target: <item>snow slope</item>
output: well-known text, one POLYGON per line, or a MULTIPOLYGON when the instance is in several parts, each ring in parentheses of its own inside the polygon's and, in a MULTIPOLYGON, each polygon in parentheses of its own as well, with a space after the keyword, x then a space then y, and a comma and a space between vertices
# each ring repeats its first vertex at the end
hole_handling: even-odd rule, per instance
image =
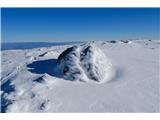
POLYGON ((58 56, 65 50, 74 45, 62 45, 50 47, 44 47, 31 49, 17 50, 5 50, 1 52, 2 57, 1 61, 2 65, 1 78, 1 112, 159 112, 159 65, 159 50, 160 42, 157 40, 136 40, 132 41, 114 41, 106 42, 102 41, 98 42, 93 42, 102 53, 105 54, 106 59, 109 60, 112 65, 112 77, 110 81, 99 84, 95 82, 86 82, 74 81, 69 79, 65 79, 59 72, 57 68, 58 64, 58 56))

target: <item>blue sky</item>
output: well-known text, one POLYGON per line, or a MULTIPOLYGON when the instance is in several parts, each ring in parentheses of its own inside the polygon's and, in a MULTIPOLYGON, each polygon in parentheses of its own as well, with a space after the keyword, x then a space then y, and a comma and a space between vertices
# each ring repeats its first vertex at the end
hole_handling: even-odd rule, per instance
POLYGON ((101 40, 111 40, 137 38, 158 39, 159 16, 160 14, 159 9, 153 8, 2 8, 1 12, 2 22, 2 42, 47 42, 76 41, 80 41, 101 40))

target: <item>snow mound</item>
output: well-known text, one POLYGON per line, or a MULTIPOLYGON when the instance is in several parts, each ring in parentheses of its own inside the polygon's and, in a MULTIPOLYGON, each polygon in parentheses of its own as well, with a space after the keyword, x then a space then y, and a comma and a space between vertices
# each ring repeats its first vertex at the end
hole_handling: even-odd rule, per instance
POLYGON ((53 77, 45 73, 44 75, 34 80, 34 82, 42 83, 47 84, 51 84, 55 82, 53 78, 51 78, 53 77))
POLYGON ((112 70, 111 71, 112 66, 111 62, 107 59, 103 52, 93 43, 86 43, 88 44, 78 45, 80 46, 75 46, 68 48, 59 55, 58 60, 58 68, 63 76, 64 76, 64 78, 74 81, 76 81, 74 80, 88 82, 93 81, 99 83, 100 83, 111 80, 112 70))

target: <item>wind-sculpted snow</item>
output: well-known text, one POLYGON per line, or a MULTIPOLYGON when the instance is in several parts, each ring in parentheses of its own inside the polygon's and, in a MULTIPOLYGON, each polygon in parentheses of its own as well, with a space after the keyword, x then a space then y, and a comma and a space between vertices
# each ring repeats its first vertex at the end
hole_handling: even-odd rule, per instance
MULTIPOLYGON (((111 41, 98 41, 82 44, 76 44, 52 46, 52 47, 47 46, 31 49, 25 49, 3 50, 1 53, 2 57, 1 62, 2 71, 1 72, 1 112, 44 112, 118 112, 159 112, 159 58, 160 44, 159 40, 119 40, 113 40, 111 41)), ((27 44, 24 45, 28 48, 27 44)))
POLYGON ((105 81, 109 81, 111 78, 111 70, 112 66, 111 62, 107 59, 103 52, 95 45, 92 43, 87 43, 89 44, 78 45, 80 46, 75 46, 68 48, 59 55, 58 60, 58 70, 60 70, 62 75, 67 79, 75 81, 75 80, 88 82, 93 81, 101 83, 105 81))

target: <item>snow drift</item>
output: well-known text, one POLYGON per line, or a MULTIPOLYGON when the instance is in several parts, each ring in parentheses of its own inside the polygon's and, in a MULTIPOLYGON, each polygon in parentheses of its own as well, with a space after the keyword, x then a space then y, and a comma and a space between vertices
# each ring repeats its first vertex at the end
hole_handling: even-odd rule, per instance
POLYGON ((111 70, 112 66, 111 62, 107 59, 103 52, 94 44, 92 43, 87 43, 89 44, 78 45, 80 46, 75 46, 68 48, 59 55, 58 60, 58 69, 64 77, 64 78, 69 79, 75 81, 75 80, 88 82, 92 80, 93 81, 101 83, 107 81, 109 81, 111 76, 111 70))
POLYGON ((147 112, 148 113, 160 112, 159 99, 159 62, 160 40, 127 40, 128 42, 123 40, 119 41, 111 41, 95 41, 94 44, 87 44, 79 45, 83 43, 78 44, 60 45, 49 47, 45 47, 47 46, 32 49, 12 50, 2 50, 1 55, 2 68, 1 75, 1 112, 25 112, 42 113, 46 112, 50 113, 54 112, 69 113, 92 113, 96 112, 123 113, 147 112), (82 74, 75 76, 76 79, 71 78, 72 73, 76 67, 79 70, 81 70, 82 74), (92 79, 90 75, 92 71, 99 81, 92 79), (64 66, 69 66, 69 70, 64 75, 64 66), (86 77, 85 82, 79 82, 82 77, 86 77), (92 64, 91 70, 87 70, 87 65, 90 66, 89 63, 92 64), (64 76, 73 81, 73 82, 64 79, 64 76), (69 57, 70 60, 66 60, 68 55, 69 57), (74 52, 76 56, 70 54, 74 52), (60 71, 57 70, 57 64, 60 71), (101 73, 105 71, 105 75, 101 73), (72 59, 78 60, 76 62, 72 59), (105 82, 102 84, 98 83, 105 82), (61 71, 62 75, 59 72, 61 71))

